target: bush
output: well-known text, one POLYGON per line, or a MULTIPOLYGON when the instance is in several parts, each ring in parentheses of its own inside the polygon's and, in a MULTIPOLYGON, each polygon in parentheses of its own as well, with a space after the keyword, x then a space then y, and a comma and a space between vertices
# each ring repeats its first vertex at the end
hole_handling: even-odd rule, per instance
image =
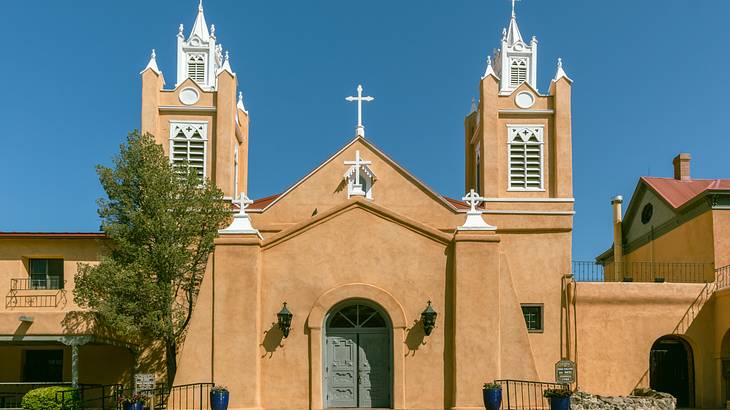
POLYGON ((564 398, 569 397, 572 395, 572 391, 570 389, 564 388, 558 388, 556 389, 548 389, 544 390, 543 395, 546 398, 564 398))
POLYGON ((79 410, 79 396, 77 390, 71 387, 59 386, 48 387, 33 389, 24 395, 21 402, 22 408, 28 410, 58 410, 62 409, 69 410, 79 410), (63 394, 63 404, 61 392, 68 391, 72 392, 63 394))

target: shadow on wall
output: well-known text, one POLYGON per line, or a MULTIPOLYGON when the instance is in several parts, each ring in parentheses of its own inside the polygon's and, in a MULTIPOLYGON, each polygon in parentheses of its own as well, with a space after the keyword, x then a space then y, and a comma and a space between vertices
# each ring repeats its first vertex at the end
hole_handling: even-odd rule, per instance
POLYGON ((276 323, 272 323, 270 328, 264 332, 264 339, 260 345, 265 349, 265 353, 261 358, 268 356, 270 359, 273 355, 273 353, 279 348, 284 346, 282 342, 284 337, 283 333, 276 323))
POLYGON ((414 320, 413 326, 406 330, 407 334, 406 336, 405 343, 407 345, 408 349, 405 356, 415 356, 416 352, 420 347, 422 345, 426 345, 425 338, 425 334, 423 325, 422 320, 414 320))

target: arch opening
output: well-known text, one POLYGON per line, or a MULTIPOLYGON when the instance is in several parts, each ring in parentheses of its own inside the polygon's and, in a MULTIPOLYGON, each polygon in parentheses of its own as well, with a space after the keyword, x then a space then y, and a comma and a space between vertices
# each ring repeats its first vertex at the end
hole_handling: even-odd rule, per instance
POLYGON ((694 407, 695 397, 694 363, 693 352, 689 343, 681 337, 672 335, 659 338, 652 346, 650 353, 650 387, 654 390, 671 394, 677 399, 677 407, 694 407))
POLYGON ((392 408, 393 387, 392 370, 393 366, 392 335, 392 324, 385 310, 373 302, 365 300, 347 300, 336 305, 330 310, 325 319, 323 366, 323 382, 327 408, 392 408))

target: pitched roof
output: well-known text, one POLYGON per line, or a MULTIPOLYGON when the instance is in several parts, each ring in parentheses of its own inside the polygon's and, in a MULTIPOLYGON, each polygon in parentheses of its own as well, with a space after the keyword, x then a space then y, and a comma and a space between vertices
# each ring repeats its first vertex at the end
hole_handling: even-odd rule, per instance
POLYGON ((648 177, 641 177, 641 180, 648 185, 668 203, 676 210, 706 191, 717 191, 730 190, 730 179, 695 179, 682 181, 672 178, 648 177))

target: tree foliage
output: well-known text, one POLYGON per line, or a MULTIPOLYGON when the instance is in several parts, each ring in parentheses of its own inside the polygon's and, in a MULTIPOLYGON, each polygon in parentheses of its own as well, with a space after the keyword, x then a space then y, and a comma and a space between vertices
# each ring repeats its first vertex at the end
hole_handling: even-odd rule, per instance
POLYGON ((107 197, 98 200, 101 228, 107 236, 108 251, 97 265, 82 265, 75 279, 74 298, 80 306, 94 311, 101 324, 119 334, 132 338, 141 338, 163 342, 166 346, 167 383, 172 383, 176 369, 176 351, 191 317, 193 307, 217 231, 226 221, 230 214, 221 191, 209 181, 201 181, 192 168, 172 165, 152 136, 131 132, 114 160, 114 167, 97 166, 97 172, 107 197))

